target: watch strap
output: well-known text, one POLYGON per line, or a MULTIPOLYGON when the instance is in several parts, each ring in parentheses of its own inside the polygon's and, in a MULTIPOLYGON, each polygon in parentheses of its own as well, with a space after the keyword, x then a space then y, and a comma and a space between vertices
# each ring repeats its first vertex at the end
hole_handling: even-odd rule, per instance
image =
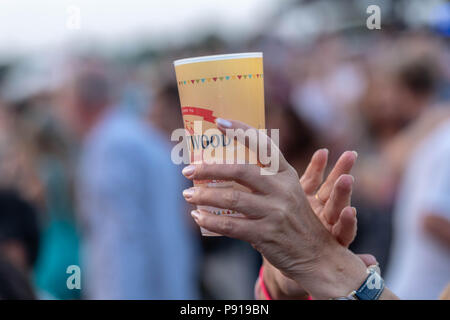
POLYGON ((364 282, 357 290, 352 293, 358 300, 378 300, 381 295, 383 291, 385 286, 383 278, 380 275, 374 268, 369 268, 366 270, 370 273, 364 282))
POLYGON ((371 265, 367 269, 368 276, 360 287, 356 290, 351 292, 348 296, 336 298, 333 300, 378 300, 381 295, 383 291, 385 286, 383 278, 381 277, 378 265, 371 265))

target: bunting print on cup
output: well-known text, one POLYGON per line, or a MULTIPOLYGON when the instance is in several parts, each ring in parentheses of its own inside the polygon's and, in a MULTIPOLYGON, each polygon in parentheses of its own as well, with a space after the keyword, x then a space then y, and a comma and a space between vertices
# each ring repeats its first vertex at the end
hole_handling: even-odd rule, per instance
POLYGON ((211 83, 224 81, 237 80, 248 80, 263 79, 263 74, 240 74, 238 75, 225 75, 221 76, 196 79, 183 80, 179 81, 178 82, 179 85, 193 85, 211 83))

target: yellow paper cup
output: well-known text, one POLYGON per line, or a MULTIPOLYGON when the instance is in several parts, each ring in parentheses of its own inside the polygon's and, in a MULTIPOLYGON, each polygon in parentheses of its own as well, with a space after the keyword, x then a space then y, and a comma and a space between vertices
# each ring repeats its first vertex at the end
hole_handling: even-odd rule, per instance
MULTIPOLYGON (((216 118, 239 120, 259 129, 265 128, 263 68, 263 58, 261 52, 207 56, 183 59, 174 62, 183 117, 189 149, 191 163, 200 163, 206 160, 224 160, 226 146, 233 142, 222 134, 217 128, 215 122, 216 118)), ((193 181, 196 186, 245 188, 236 182, 215 180, 213 181, 193 181)), ((239 216, 240 213, 224 208, 219 208, 207 206, 198 206, 199 209, 206 210, 214 214, 223 215, 239 216)), ((202 228, 202 236, 219 236, 202 228)))

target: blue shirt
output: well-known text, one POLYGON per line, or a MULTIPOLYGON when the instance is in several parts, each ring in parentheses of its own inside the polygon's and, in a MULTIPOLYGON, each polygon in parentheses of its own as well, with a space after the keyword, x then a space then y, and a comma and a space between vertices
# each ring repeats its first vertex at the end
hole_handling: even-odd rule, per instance
POLYGON ((181 193, 182 177, 176 166, 171 162, 169 146, 163 143, 162 137, 134 115, 118 110, 114 110, 107 114, 85 140, 82 150, 78 178, 78 193, 79 215, 83 234, 82 267, 83 292, 91 299, 197 299, 197 292, 195 272, 195 251, 196 244, 188 226, 188 215, 183 204, 181 193))

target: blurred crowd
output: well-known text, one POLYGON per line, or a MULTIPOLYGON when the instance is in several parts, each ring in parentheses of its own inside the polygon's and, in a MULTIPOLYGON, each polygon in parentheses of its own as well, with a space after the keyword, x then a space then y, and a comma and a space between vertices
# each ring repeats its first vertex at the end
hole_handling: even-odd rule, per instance
POLYGON ((233 52, 262 51, 264 55, 266 127, 280 129, 280 149, 301 175, 316 148, 330 149, 331 165, 344 150, 357 150, 358 158, 353 174, 356 179, 352 203, 358 210, 358 235, 351 248, 355 253, 370 253, 376 256, 389 287, 401 297, 412 289, 403 278, 410 264, 419 264, 417 277, 430 277, 427 298, 436 298, 450 280, 450 247, 447 230, 436 230, 450 220, 450 194, 440 194, 442 207, 431 212, 442 212, 443 224, 414 214, 420 198, 436 196, 431 185, 439 185, 441 173, 450 171, 449 153, 438 154, 448 163, 437 172, 431 172, 417 152, 425 141, 430 154, 450 137, 430 139, 450 117, 450 43, 444 31, 431 28, 410 29, 394 22, 380 31, 369 31, 363 26, 320 34, 308 42, 287 41, 266 32, 244 42, 230 42, 215 34, 188 46, 141 51, 129 56, 112 56, 89 50, 75 54, 29 56, 12 61, 0 67, 0 298, 77 299, 173 299, 251 299, 261 257, 249 245, 226 238, 203 238, 188 214, 191 209, 183 200, 181 191, 189 185, 180 174, 182 168, 173 164, 170 157, 172 131, 183 126, 172 61, 178 58, 233 52), (82 281, 81 290, 68 290, 66 269, 72 265, 80 265, 82 281))

